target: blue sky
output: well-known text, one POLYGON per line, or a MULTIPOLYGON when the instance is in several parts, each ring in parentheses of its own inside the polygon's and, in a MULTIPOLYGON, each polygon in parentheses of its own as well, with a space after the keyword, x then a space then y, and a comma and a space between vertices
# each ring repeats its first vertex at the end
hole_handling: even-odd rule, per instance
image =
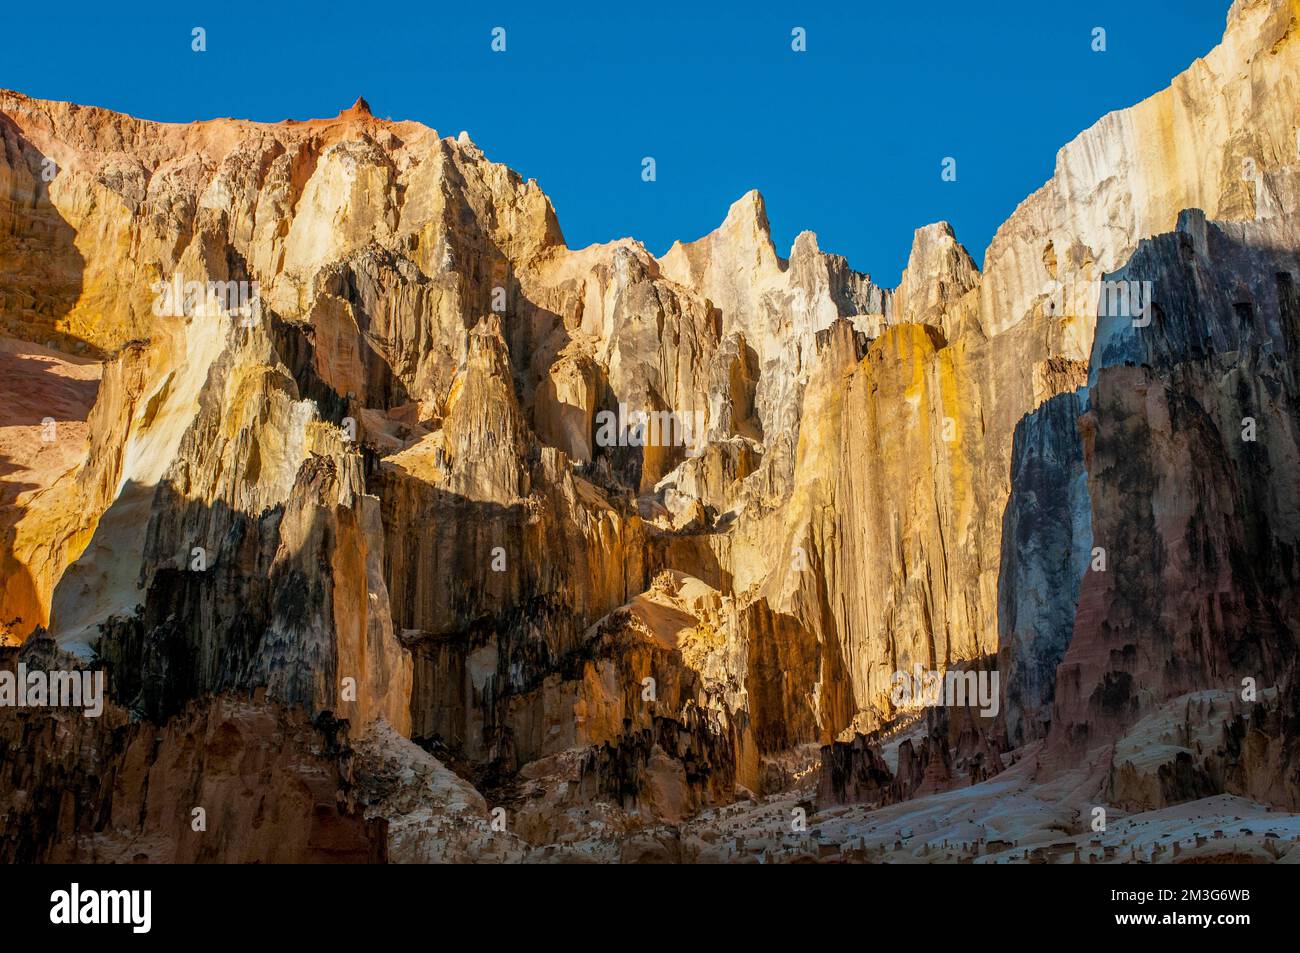
POLYGON ((109 5, 10 3, 0 35, 0 85, 29 95, 103 106, 150 119, 180 122, 226 115, 267 121, 331 116, 364 94, 377 116, 423 121, 449 136, 465 129, 488 155, 537 180, 552 198, 568 243, 574 247, 631 235, 661 255, 676 237, 691 241, 718 225, 731 202, 752 187, 764 193, 778 251, 786 255, 797 232, 816 231, 820 245, 886 285, 896 284, 916 227, 946 218, 979 262, 995 230, 1021 200, 1050 177, 1058 148, 1106 112, 1145 99, 1219 41, 1230 0, 1035 0, 752 4, 652 2, 575 3, 552 15, 534 3, 302 4, 232 2, 109 5), (193 26, 207 29, 207 53, 190 51, 193 26), (957 182, 941 182, 941 160, 957 158, 957 182), (506 28, 506 53, 491 52, 491 29, 506 28), (641 159, 656 159, 657 182, 641 181, 641 159), (791 29, 807 31, 807 52, 791 51, 791 29), (1092 29, 1106 29, 1107 52, 1091 51, 1092 29))

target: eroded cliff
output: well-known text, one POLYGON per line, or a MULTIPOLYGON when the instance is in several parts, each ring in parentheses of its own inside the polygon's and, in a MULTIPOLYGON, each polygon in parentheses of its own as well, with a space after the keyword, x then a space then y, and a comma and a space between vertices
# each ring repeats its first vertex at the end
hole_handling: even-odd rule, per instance
POLYGON ((118 840, 156 837, 147 859, 535 859, 575 849, 603 859, 717 859, 717 852, 678 835, 734 802, 926 810, 927 795, 1025 772, 1069 815, 1077 795, 1132 811, 1233 794, 1296 810, 1298 346, 1297 6, 1282 0, 1236 0, 1222 44, 1150 100, 1106 117, 1059 152, 1054 176, 1000 228, 979 269, 945 222, 918 229, 900 287, 884 290, 802 232, 784 259, 773 246, 762 196, 742 195, 716 231, 655 257, 634 239, 570 250, 541 188, 484 156, 468 137, 374 118, 363 100, 333 119, 265 124, 223 119, 180 127, 0 92, 0 301, 7 410, 0 428, 0 616, 12 656, 105 670, 112 727, 0 710, 7 859, 63 859, 91 831, 97 859, 125 856, 118 840), (224 807, 235 778, 302 773, 312 822, 271 817, 267 835, 197 843, 185 832, 193 805, 244 825, 246 805, 224 807), (964 673, 993 693, 936 711, 897 683, 912 672, 964 673), (108 793, 67 779, 147 776, 158 782, 108 793), (1246 679, 1259 695, 1247 705, 1195 693, 1241 693, 1246 679), (150 724, 164 740, 142 754, 150 724))

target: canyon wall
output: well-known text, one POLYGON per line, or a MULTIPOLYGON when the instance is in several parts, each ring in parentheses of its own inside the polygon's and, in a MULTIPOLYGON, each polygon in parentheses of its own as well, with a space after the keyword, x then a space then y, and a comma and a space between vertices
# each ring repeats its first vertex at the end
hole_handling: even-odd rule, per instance
MULTIPOLYGON (((807 746, 824 746, 818 798, 887 804, 979 782, 1004 770, 1009 752, 1042 743, 1050 769, 1104 748, 1112 766, 1106 784, 1134 804, 1235 789, 1288 802, 1295 785, 1269 789, 1264 766, 1293 764, 1298 334, 1297 5, 1289 0, 1236 0, 1222 43, 1152 98, 1106 117, 1062 148, 1052 176, 997 231, 980 271, 946 222, 916 231, 898 289, 883 289, 803 232, 782 258, 771 240, 764 201, 756 191, 734 203, 717 230, 656 257, 633 238, 571 250, 542 189, 491 160, 466 136, 373 117, 363 99, 334 118, 273 125, 226 119, 177 126, 0 91, 0 366, 23 402, 0 424, 0 622, 20 655, 105 669, 114 716, 166 732, 168 758, 198 758, 214 747, 261 771, 252 749, 259 731, 313 753, 312 812, 331 786, 346 794, 325 829, 300 828, 282 849, 186 846, 182 824, 148 855, 160 859, 316 857, 317 844, 337 842, 340 858, 514 859, 597 825, 628 835, 649 823, 677 824, 740 796, 780 793, 807 746), (1160 787, 1160 764, 1138 764, 1131 732, 1196 691, 1239 691, 1248 677, 1266 694, 1257 709, 1217 707, 1210 781, 1160 787), (896 674, 918 668, 999 675, 996 710, 934 718, 894 692, 896 674), (508 811, 511 837, 493 841, 489 807, 508 811), (1141 290, 1112 308, 1103 282, 1141 290), (456 815, 454 850, 431 818, 456 815), (916 736, 883 754, 882 743, 905 728, 916 736)), ((156 809, 77 787, 66 810, 37 817, 13 792, 63 777, 162 770, 133 751, 130 730, 97 747, 94 765, 2 711, 11 816, 22 819, 5 852, 17 860, 62 857, 112 811, 156 809)))

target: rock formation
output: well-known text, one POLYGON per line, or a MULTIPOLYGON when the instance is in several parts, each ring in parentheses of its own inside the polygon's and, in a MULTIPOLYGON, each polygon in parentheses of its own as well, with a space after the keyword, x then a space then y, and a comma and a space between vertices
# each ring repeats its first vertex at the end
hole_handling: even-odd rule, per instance
POLYGON ((938 794, 968 787, 977 814, 1024 778, 1039 800, 1016 804, 1041 829, 1065 830, 1090 803, 1136 813, 1237 797, 1297 811, 1300 458, 1300 173, 1294 124, 1300 97, 1300 12, 1287 0, 1235 0, 1222 43, 1151 99, 1105 117, 1058 152, 1055 174, 1000 227, 979 268, 946 222, 918 228, 899 288, 882 289, 804 232, 781 258, 757 191, 740 197, 716 231, 655 257, 633 238, 571 250, 547 196, 468 139, 374 117, 363 101, 332 119, 266 124, 227 119, 176 126, 0 91, 0 675, 25 666, 105 671, 110 695, 104 718, 0 706, 0 858, 7 860, 732 860, 750 849, 719 841, 734 816, 765 859, 862 859, 905 848, 912 833, 865 845, 878 817, 949 832, 961 849, 924 849, 930 860, 999 855, 1005 840, 946 821, 938 794), (994 689, 988 706, 899 695, 898 676, 915 672, 961 674, 994 689), (844 810, 846 846, 803 842, 782 812, 844 810))

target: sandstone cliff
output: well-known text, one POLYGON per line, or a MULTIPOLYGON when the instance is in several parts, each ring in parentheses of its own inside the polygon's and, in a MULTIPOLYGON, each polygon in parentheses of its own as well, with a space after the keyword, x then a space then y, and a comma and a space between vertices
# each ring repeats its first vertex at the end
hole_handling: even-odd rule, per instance
POLYGON ((893 809, 960 786, 991 790, 1001 772, 1027 773, 1066 815, 1082 795, 1138 811, 1233 794, 1296 810, 1297 586, 1300 301, 1299 170, 1295 138, 1300 12, 1286 0, 1236 0, 1221 44, 1151 99, 1106 117, 1059 151, 1054 175, 1000 227, 979 268, 946 222, 918 228, 899 288, 882 289, 804 232, 782 258, 757 191, 740 197, 716 231, 655 257, 633 238, 571 250, 539 185, 488 159, 468 137, 374 118, 363 100, 332 119, 264 124, 229 119, 174 126, 0 91, 0 397, 0 622, 14 658, 55 659, 108 672, 113 730, 0 711, 1 806, 18 825, 3 846, 6 859, 60 859, 119 814, 94 859, 124 858, 130 840, 153 837, 147 859, 543 859, 559 843, 603 859, 709 859, 711 851, 670 835, 740 799, 893 809), (219 804, 227 826, 248 821, 232 792, 254 774, 308 790, 298 818, 272 818, 292 836, 191 842, 188 802, 219 804), (920 670, 997 676, 994 712, 952 705, 937 713, 894 692, 897 674, 920 670), (91 791, 91 777, 121 778, 114 791, 91 791))

